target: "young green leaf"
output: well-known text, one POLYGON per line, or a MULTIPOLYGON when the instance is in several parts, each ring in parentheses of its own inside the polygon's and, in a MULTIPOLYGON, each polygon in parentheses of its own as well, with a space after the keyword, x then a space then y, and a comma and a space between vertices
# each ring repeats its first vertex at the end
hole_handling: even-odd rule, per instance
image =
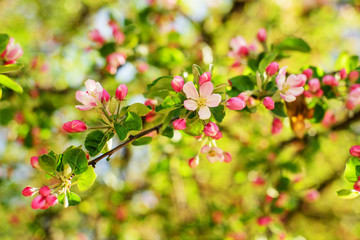
POLYGON ((264 73, 267 66, 276 59, 277 55, 276 53, 271 53, 267 55, 260 61, 259 66, 259 71, 261 74, 264 73))
POLYGON ((154 138, 150 137, 143 137, 141 138, 140 138, 136 140, 133 142, 132 141, 132 145, 137 146, 149 144, 152 140, 154 138))
POLYGON ((284 104, 280 102, 275 102, 275 106, 273 110, 270 110, 276 115, 282 117, 287 117, 287 116, 284 109, 284 104))
POLYGON ((114 133, 110 132, 108 132, 105 134, 101 131, 99 129, 88 134, 85 140, 85 147, 89 152, 90 156, 93 156, 91 157, 98 155, 102 150, 107 142, 108 141, 114 136, 114 133))
POLYGON ((225 116, 224 105, 219 105, 219 106, 211 108, 210 109, 211 112, 213 117, 214 117, 217 122, 221 123, 223 119, 225 116))
POLYGON ((255 82, 250 78, 252 77, 248 76, 242 75, 244 76, 237 76, 230 79, 229 80, 231 81, 233 88, 235 88, 239 90, 241 92, 249 90, 253 90, 255 85, 255 82))
POLYGON ((39 164, 40 166, 44 171, 52 173, 56 171, 57 163, 56 159, 52 156, 49 154, 44 154, 39 157, 39 164))
POLYGON ((142 122, 140 116, 132 112, 128 112, 125 119, 122 123, 119 123, 115 124, 115 130, 120 140, 125 140, 128 136, 129 132, 134 130, 137 131, 141 130, 142 128, 142 122))
POLYGON ((18 93, 22 93, 23 91, 22 87, 17 83, 8 77, 4 75, 0 75, 0 84, 5 86, 18 93))
POLYGON ((201 120, 196 118, 194 119, 188 119, 186 125, 186 129, 184 129, 184 132, 192 136, 198 136, 202 134, 203 132, 204 126, 201 120))
POLYGON ((10 64, 2 66, 1 64, 0 67, 0 73, 6 73, 18 70, 22 68, 23 68, 23 64, 21 63, 13 63, 15 64, 10 64))
MULTIPOLYGON (((81 198, 76 194, 72 192, 68 193, 66 193, 67 200, 68 202, 68 206, 74 206, 78 205, 81 201, 81 198)), ((64 204, 65 198, 65 194, 60 194, 62 195, 59 195, 58 199, 59 203, 64 204)))
POLYGON ((288 50, 304 52, 310 52, 311 48, 310 47, 303 39, 294 37, 289 37, 285 39, 277 45, 276 44, 275 49, 280 50, 288 50))
POLYGON ((84 191, 90 188, 93 184, 97 176, 95 172, 93 167, 89 166, 88 166, 87 170, 80 175, 77 181, 77 185, 79 190, 82 191, 84 191))
POLYGON ((127 107, 126 106, 126 111, 129 112, 133 112, 140 116, 144 116, 152 110, 150 109, 145 105, 141 103, 135 103, 131 105, 127 107))
POLYGON ((62 160, 64 166, 67 163, 71 166, 73 173, 77 175, 82 173, 86 171, 88 167, 88 163, 87 158, 85 153, 82 149, 78 148, 74 148, 67 150, 64 152, 62 160))
POLYGON ((357 166, 360 166, 360 161, 359 159, 355 157, 351 157, 346 164, 345 172, 344 175, 345 179, 349 181, 350 182, 355 182, 357 181, 359 176, 360 176, 360 172, 357 170, 357 166))
POLYGON ((336 192, 337 196, 345 199, 352 199, 359 196, 360 194, 359 192, 354 190, 348 189, 341 189, 336 192))
POLYGON ((0 53, 2 53, 6 48, 10 38, 9 38, 8 34, 2 34, 1 32, 0 37, 0 53))

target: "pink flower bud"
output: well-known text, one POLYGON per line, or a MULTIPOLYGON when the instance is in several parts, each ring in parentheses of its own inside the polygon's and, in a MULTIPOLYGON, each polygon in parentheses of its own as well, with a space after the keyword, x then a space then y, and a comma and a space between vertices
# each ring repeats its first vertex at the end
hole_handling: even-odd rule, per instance
POLYGON ((144 73, 149 69, 149 65, 145 62, 140 62, 137 66, 137 68, 138 72, 143 73, 144 73))
POLYGON ((301 73, 305 75, 307 79, 310 79, 311 78, 313 74, 313 70, 309 68, 307 69, 306 69, 301 73))
POLYGON ((226 101, 226 106, 231 110, 241 110, 246 107, 246 102, 242 99, 238 97, 234 97, 230 98, 230 99, 226 101))
POLYGON ((340 77, 342 79, 346 79, 347 75, 346 70, 347 69, 343 68, 339 71, 340 77))
POLYGON ((173 126, 175 130, 184 130, 186 127, 186 120, 184 119, 178 119, 173 122, 173 126))
POLYGON ((201 153, 205 154, 209 152, 210 152, 211 148, 209 145, 204 145, 201 149, 201 153))
POLYGON ((202 85, 202 84, 211 80, 211 73, 209 72, 205 72, 200 76, 199 80, 199 84, 202 85))
POLYGON ((360 145, 355 145, 351 147, 350 150, 349 149, 351 155, 355 157, 360 157, 360 145))
POLYGON ((322 80, 323 84, 325 85, 334 86, 338 86, 338 81, 331 75, 325 75, 322 80))
POLYGON ((358 80, 359 76, 359 72, 357 71, 351 71, 349 74, 349 80, 352 82, 356 82, 354 81, 358 80))
POLYGON ((212 137, 217 136, 215 135, 219 132, 219 128, 216 124, 216 123, 211 122, 209 123, 204 127, 204 131, 205 135, 212 137))
POLYGON ((238 52, 239 55, 244 57, 249 55, 249 48, 245 46, 241 46, 238 52))
POLYGON ((126 63, 126 58, 127 56, 123 53, 117 52, 109 54, 106 58, 107 64, 106 69, 110 74, 114 74, 116 73, 118 68, 126 63))
POLYGON ((64 123, 63 127, 64 131, 65 131, 69 133, 82 132, 87 130, 87 127, 85 123, 79 120, 75 120, 68 122, 64 123))
POLYGON ((272 222, 272 218, 268 216, 264 216, 266 217, 261 217, 257 219, 257 222, 259 226, 266 226, 272 222))
POLYGON ((115 40, 116 43, 118 44, 122 44, 125 40, 125 34, 119 30, 118 29, 114 29, 113 32, 113 36, 115 40))
POLYGON ((54 195, 48 195, 46 198, 46 202, 48 206, 53 206, 58 203, 58 200, 56 196, 54 195))
POLYGON ((23 51, 19 44, 15 44, 15 42, 14 38, 10 38, 10 39, 4 51, 1 55, 1 56, 5 61, 5 65, 10 64, 16 63, 16 60, 22 56, 23 55, 23 51))
POLYGON ((101 44, 99 45, 103 45, 105 42, 105 40, 101 35, 98 29, 96 29, 91 31, 88 33, 88 37, 91 41, 101 44))
POLYGON ((31 207, 34 209, 40 209, 46 206, 46 198, 44 196, 40 195, 39 195, 37 196, 33 199, 33 200, 31 204, 31 207))
POLYGON ((33 158, 32 156, 30 162, 32 167, 34 168, 38 168, 39 167, 39 163, 38 158, 37 156, 33 156, 33 158))
POLYGON ((310 80, 309 81, 308 83, 310 92, 315 93, 320 89, 320 83, 319 79, 315 78, 310 80))
POLYGON ((189 159, 188 163, 191 168, 196 168, 194 167, 198 166, 198 162, 195 157, 190 159, 189 159))
POLYGON ((265 29, 266 28, 263 28, 259 29, 259 30, 257 34, 257 39, 260 41, 258 42, 262 42, 262 43, 266 41, 267 37, 267 33, 265 29))
POLYGON ((323 126, 328 128, 337 122, 335 115, 329 110, 328 109, 325 114, 323 119, 321 123, 322 123, 323 126))
POLYGON ((43 197, 47 197, 51 192, 50 188, 48 186, 45 186, 41 187, 39 191, 40 195, 45 196, 43 197))
POLYGON ((104 89, 103 88, 103 92, 101 100, 102 103, 107 102, 110 100, 110 96, 108 92, 104 89))
POLYGON ((25 187, 22 192, 22 195, 26 197, 31 196, 33 196, 35 192, 36 189, 28 186, 29 187, 25 187))
POLYGON ((305 200, 308 202, 314 202, 318 200, 320 196, 319 192, 315 189, 310 189, 312 190, 308 190, 305 196, 305 200))
POLYGON ((273 135, 279 134, 281 131, 283 127, 282 121, 280 119, 276 118, 275 117, 272 124, 272 128, 271 131, 273 135))
POLYGON ((171 85, 174 90, 174 91, 179 92, 181 92, 183 88, 184 84, 184 79, 180 76, 176 76, 172 79, 171 84, 171 85))
POLYGON ((360 180, 359 180, 357 181, 356 181, 353 187, 354 189, 355 190, 360 192, 360 180))
POLYGON ((217 131, 219 132, 212 138, 216 140, 217 140, 222 138, 223 136, 221 131, 217 131))
POLYGON ((121 86, 120 84, 116 90, 115 94, 117 99, 121 101, 123 101, 127 95, 128 91, 128 89, 126 85, 125 84, 121 84, 121 86))
POLYGON ((279 69, 279 64, 276 62, 271 62, 266 68, 266 72, 269 77, 270 77, 276 74, 279 69))
POLYGON ((155 106, 157 103, 157 101, 153 99, 147 99, 144 104, 147 106, 155 107, 155 106))
POLYGON ((224 162, 227 163, 231 162, 232 161, 232 157, 230 153, 226 152, 224 152, 223 156, 224 154, 224 162))
POLYGON ((264 105, 266 109, 270 110, 274 109, 275 106, 274 103, 273 99, 270 97, 265 97, 263 101, 263 105, 264 105))

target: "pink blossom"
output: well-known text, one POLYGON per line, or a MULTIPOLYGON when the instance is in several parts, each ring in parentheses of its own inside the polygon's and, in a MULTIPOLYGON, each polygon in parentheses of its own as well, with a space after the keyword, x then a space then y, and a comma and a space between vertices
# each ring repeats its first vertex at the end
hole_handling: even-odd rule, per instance
POLYGON ((113 30, 113 36, 115 40, 115 41, 117 44, 121 44, 124 43, 125 39, 125 35, 122 31, 118 30, 113 30))
POLYGON ((241 110, 246 107, 246 102, 242 99, 237 97, 233 97, 226 101, 226 107, 227 107, 231 110, 241 110))
POLYGON ((183 90, 186 95, 188 99, 184 101, 184 104, 185 108, 191 111, 195 111, 195 110, 199 109, 198 112, 199 118, 203 120, 209 119, 211 117, 211 113, 209 107, 216 107, 220 104, 221 100, 221 95, 219 94, 212 94, 213 90, 213 84, 210 82, 206 82, 200 86, 200 97, 199 95, 193 83, 194 82, 188 82, 184 85, 183 90))
POLYGON ((183 88, 184 84, 184 79, 180 76, 176 76, 172 79, 171 84, 171 85, 174 91, 179 92, 181 92, 183 88))
POLYGON ((355 84, 350 88, 350 92, 347 97, 346 106, 349 110, 353 110, 356 106, 360 104, 360 86, 359 84, 355 84))
POLYGON ((291 74, 287 79, 286 76, 286 68, 288 67, 284 67, 280 69, 279 73, 276 78, 276 80, 277 86, 280 91, 280 95, 284 100, 288 102, 292 102, 295 101, 296 97, 302 94, 304 91, 303 85, 304 85, 306 80, 306 76, 302 74, 298 75, 291 74))
POLYGON ((40 195, 45 196, 43 197, 48 197, 46 196, 50 195, 51 191, 49 187, 48 186, 45 186, 41 187, 39 191, 40 195))
POLYGON ((350 72, 348 77, 349 77, 350 82, 354 82, 358 80, 359 76, 359 72, 357 71, 352 71, 350 72))
POLYGON ((258 225, 261 226, 266 226, 270 224, 272 222, 272 218, 268 216, 263 216, 265 217, 259 217, 257 220, 258 225))
POLYGON ((360 145, 355 145, 351 147, 349 151, 352 156, 356 157, 360 157, 360 145))
POLYGON ((4 60, 5 61, 5 65, 7 64, 11 64, 16 63, 16 60, 20 58, 23 54, 23 51, 20 45, 19 44, 15 44, 15 40, 14 38, 10 38, 5 50, 2 52, 1 56, 4 60))
POLYGON ((215 135, 219 132, 219 128, 216 123, 210 122, 204 127, 204 132, 206 136, 212 137, 217 136, 215 135))
POLYGON ((199 78, 199 85, 202 85, 203 83, 211 81, 211 73, 209 72, 204 72, 199 78))
POLYGON ((75 107, 81 110, 88 110, 101 104, 101 100, 103 96, 103 89, 100 83, 94 81, 94 80, 89 79, 85 82, 85 86, 87 91, 77 91, 76 94, 76 99, 84 105, 78 105, 75 107))
POLYGON ((312 190, 308 190, 305 195, 305 200, 308 202, 314 202, 318 200, 320 196, 319 192, 315 189, 310 189, 312 190))
POLYGON ((197 158, 199 157, 195 157, 190 159, 189 158, 188 165, 192 168, 196 168, 194 167, 198 166, 199 162, 197 158))
POLYGON ((115 95, 118 100, 122 101, 126 98, 128 91, 128 89, 126 85, 125 84, 121 84, 121 86, 120 84, 116 90, 115 95))
POLYGON ((88 37, 91 41, 101 44, 99 45, 103 45, 105 42, 105 40, 101 35, 98 29, 95 29, 91 31, 88 33, 88 37))
POLYGON ((87 130, 87 127, 85 123, 79 120, 72 120, 74 121, 67 122, 63 124, 63 130, 69 133, 82 132, 87 130))
POLYGON ((33 156, 32 158, 31 156, 30 162, 32 167, 34 168, 38 168, 39 166, 39 158, 37 156, 33 156))
POLYGON ((248 55, 249 53, 248 45, 247 44, 243 37, 239 36, 238 36, 230 40, 230 46, 232 49, 233 50, 229 52, 229 56, 232 57, 244 57, 248 55))
POLYGON ((202 146, 201 153, 206 154, 207 154, 207 158, 210 163, 213 163, 219 161, 219 162, 223 162, 225 158, 223 152, 223 150, 217 147, 211 147, 208 145, 202 146))
POLYGON ((33 196, 35 194, 36 190, 36 188, 34 188, 27 186, 29 187, 25 187, 22 192, 22 195, 26 197, 31 196, 33 196))
POLYGON ((313 70, 310 68, 306 69, 301 73, 303 74, 308 78, 306 79, 310 79, 311 78, 313 74, 313 70))
POLYGON ((224 154, 224 162, 227 163, 231 162, 232 161, 232 157, 230 153, 226 152, 224 152, 223 156, 224 154))
POLYGON ((262 43, 266 41, 267 37, 267 34, 265 28, 261 28, 261 30, 260 28, 257 34, 257 39, 260 41, 258 42, 262 42, 262 43))
POLYGON ((101 99, 101 101, 102 103, 107 102, 110 100, 110 96, 108 92, 104 89, 103 90, 103 95, 101 99))
POLYGON ((144 73, 149 69, 149 65, 145 62, 141 62, 137 64, 137 69, 140 73, 144 73))
POLYGON ((346 79, 347 75, 346 69, 344 68, 342 68, 339 72, 341 80, 342 79, 346 79))
POLYGON ((46 205, 46 198, 44 196, 40 195, 36 196, 33 200, 31 204, 31 207, 34 209, 40 209, 45 207, 46 205))
POLYGON ((126 63, 126 55, 122 53, 117 52, 109 54, 106 58, 107 64, 106 69, 110 74, 114 74, 116 73, 118 68, 126 63))
POLYGON ((255 100, 251 95, 251 91, 246 91, 241 93, 236 97, 239 98, 245 101, 247 106, 250 108, 255 106, 256 104, 255 100))
POLYGON ((175 130, 184 130, 186 127, 186 120, 184 119, 178 119, 173 122, 173 126, 175 130))
POLYGON ((320 83, 319 79, 315 78, 310 80, 309 81, 308 83, 309 87, 309 91, 313 92, 311 93, 316 93, 320 88, 320 83))
POLYGON ((279 134, 281 131, 283 127, 282 121, 280 119, 276 118, 275 117, 272 124, 272 128, 271 131, 273 135, 279 134))
POLYGON ((323 126, 328 128, 330 127, 337 122, 336 118, 332 111, 328 110, 325 114, 323 119, 321 123, 322 123, 323 126))
POLYGON ((335 78, 334 76, 330 75, 325 75, 322 80, 323 84, 325 85, 334 86, 338 86, 339 83, 338 82, 335 78))
POLYGON ((265 97, 263 101, 263 105, 264 105, 266 109, 271 110, 273 110, 275 106, 275 104, 272 98, 270 97, 265 97))
POLYGON ((276 62, 271 62, 266 68, 266 72, 269 77, 270 77, 276 74, 279 69, 279 64, 276 62))
POLYGON ((218 133, 212 138, 216 140, 217 140, 222 138, 223 136, 221 131, 216 132, 218 133))

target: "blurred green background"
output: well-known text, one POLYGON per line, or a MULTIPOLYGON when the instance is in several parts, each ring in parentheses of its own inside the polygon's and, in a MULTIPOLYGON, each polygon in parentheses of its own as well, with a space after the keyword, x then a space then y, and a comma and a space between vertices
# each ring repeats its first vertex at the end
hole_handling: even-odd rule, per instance
MULTIPOLYGON (((89 191, 79 193, 83 200, 79 206, 64 209, 59 204, 45 211, 30 209, 30 200, 20 194, 25 185, 40 186, 48 180, 29 166, 30 157, 51 149, 60 153, 70 145, 82 145, 85 133, 67 135, 61 129, 63 123, 74 119, 95 121, 95 113, 76 110, 75 93, 88 78, 98 81, 112 94, 121 82, 129 86, 129 102, 144 102, 143 94, 147 84, 157 77, 170 74, 177 75, 189 70, 194 62, 206 69, 210 63, 214 63, 214 81, 219 83, 239 74, 239 69, 230 68, 234 61, 228 57, 230 39, 241 34, 249 44, 254 42, 259 28, 265 27, 268 32, 268 42, 278 42, 286 36, 294 35, 307 41, 313 50, 309 54, 295 53, 280 62, 280 66, 289 66, 289 71, 298 73, 303 66, 314 65, 329 71, 341 69, 337 59, 343 52, 360 55, 360 1, 310 0, 140 0, 129 1, 113 0, 14 0, 0 2, 1 31, 8 34, 21 44, 25 54, 20 60, 26 67, 12 75, 25 89, 21 96, 5 88, 0 106, 0 239, 217 239, 327 239, 359 239, 359 199, 344 200, 337 197, 334 191, 347 186, 342 176, 349 148, 359 141, 360 123, 346 122, 344 127, 332 131, 314 123, 310 135, 304 141, 296 140, 288 122, 280 135, 271 136, 272 117, 264 108, 253 114, 230 112, 221 127, 225 137, 219 141, 219 146, 233 155, 233 161, 228 164, 210 164, 204 157, 196 169, 190 169, 187 162, 199 149, 196 140, 179 132, 171 139, 159 136, 149 146, 129 147, 113 155, 110 161, 102 161, 96 166, 97 181, 89 191), (110 18, 117 20, 126 36, 125 44, 119 48, 128 55, 127 63, 113 76, 104 72, 105 60, 87 36, 89 30, 98 29, 108 39, 111 34, 108 24, 110 18), (267 215, 275 220, 267 227, 258 226, 256 218, 267 215), (315 188, 321 195, 316 202, 306 201, 306 192, 315 188), (139 72, 137 67, 146 61, 150 68, 144 73, 139 72), (266 193, 275 197, 272 203, 265 203, 266 193), (265 184, 253 184, 259 176, 265 180, 265 184), (278 202, 280 191, 285 200, 278 202)), ((343 107, 335 100, 329 103, 341 121, 343 107)))

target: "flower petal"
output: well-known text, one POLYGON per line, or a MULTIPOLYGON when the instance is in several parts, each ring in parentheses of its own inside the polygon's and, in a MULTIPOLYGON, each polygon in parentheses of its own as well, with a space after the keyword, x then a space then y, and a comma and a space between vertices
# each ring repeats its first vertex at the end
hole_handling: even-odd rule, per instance
POLYGON ((296 97, 292 95, 285 95, 281 93, 280 92, 280 96, 287 102, 292 102, 296 100, 296 97))
POLYGON ((96 106, 97 104, 97 103, 96 99, 92 96, 83 91, 77 91, 76 94, 76 99, 84 105, 87 106, 91 105, 92 106, 96 106))
POLYGON ((300 95, 304 92, 304 88, 302 87, 294 87, 296 88, 291 88, 285 93, 287 94, 295 96, 299 96, 300 95))
POLYGON ((85 82, 85 86, 88 92, 93 92, 96 88, 96 82, 94 80, 90 79, 89 79, 85 82))
POLYGON ((279 75, 276 77, 276 82, 277 86, 280 91, 283 89, 285 82, 285 76, 279 75))
POLYGON ((195 111, 198 107, 197 103, 193 100, 188 100, 190 99, 184 101, 184 107, 189 110, 191 111, 195 111))
POLYGON ((209 107, 207 106, 204 106, 200 107, 200 108, 198 112, 199 118, 203 120, 209 119, 211 117, 211 113, 209 107))
POLYGON ((207 82, 203 83, 200 87, 200 91, 199 89, 200 95, 200 96, 205 98, 211 95, 213 91, 214 88, 212 83, 210 82, 207 82))
POLYGON ((197 91, 195 87, 193 82, 187 82, 183 87, 183 91, 186 95, 187 98, 191 98, 195 100, 199 98, 198 92, 197 91))
POLYGON ((212 95, 206 98, 206 105, 209 107, 216 107, 220 104, 221 100, 221 95, 219 94, 212 94, 212 95))
POLYGON ((74 106, 78 109, 83 111, 88 110, 94 107, 90 106, 78 105, 74 106))

